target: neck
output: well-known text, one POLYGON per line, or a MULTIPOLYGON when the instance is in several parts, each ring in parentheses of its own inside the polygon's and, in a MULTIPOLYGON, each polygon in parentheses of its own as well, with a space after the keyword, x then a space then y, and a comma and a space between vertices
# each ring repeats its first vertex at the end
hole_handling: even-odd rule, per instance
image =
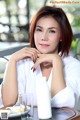
POLYGON ((47 69, 52 67, 52 63, 50 62, 43 62, 41 65, 41 67, 42 69, 47 68, 47 69))

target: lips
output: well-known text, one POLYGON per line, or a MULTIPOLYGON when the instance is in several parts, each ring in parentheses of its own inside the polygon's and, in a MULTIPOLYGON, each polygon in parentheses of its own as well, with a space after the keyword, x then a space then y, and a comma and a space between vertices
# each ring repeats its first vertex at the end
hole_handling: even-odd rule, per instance
POLYGON ((45 47, 43 48, 50 46, 47 44, 40 44, 41 47, 45 47))

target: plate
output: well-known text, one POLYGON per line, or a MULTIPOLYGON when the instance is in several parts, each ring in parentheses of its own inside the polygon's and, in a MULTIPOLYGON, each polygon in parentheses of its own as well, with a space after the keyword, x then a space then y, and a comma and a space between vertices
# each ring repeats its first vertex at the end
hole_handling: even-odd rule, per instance
POLYGON ((30 110, 30 107, 28 106, 26 106, 26 111, 22 112, 24 111, 17 111, 21 109, 18 109, 21 107, 19 106, 14 106, 12 107, 6 107, 9 109, 4 109, 0 110, 0 117, 1 119, 6 118, 6 119, 9 118, 21 117, 21 115, 27 115, 30 110))
POLYGON ((65 107, 63 108, 53 108, 52 111, 53 119, 58 120, 69 120, 67 119, 72 120, 74 119, 71 119, 77 115, 77 113, 74 109, 65 107))
POLYGON ((26 114, 30 111, 30 107, 28 106, 27 105, 26 110, 27 111, 18 113, 13 113, 8 115, 8 118, 20 117, 22 115, 28 115, 26 114))

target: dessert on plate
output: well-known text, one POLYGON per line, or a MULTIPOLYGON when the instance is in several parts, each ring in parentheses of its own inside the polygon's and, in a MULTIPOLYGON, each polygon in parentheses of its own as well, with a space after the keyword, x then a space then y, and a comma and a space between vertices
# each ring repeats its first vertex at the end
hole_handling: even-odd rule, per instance
POLYGON ((21 106, 17 106, 5 107, 0 108, 0 114, 4 112, 7 112, 9 114, 18 114, 26 111, 26 109, 24 105, 19 105, 21 106))

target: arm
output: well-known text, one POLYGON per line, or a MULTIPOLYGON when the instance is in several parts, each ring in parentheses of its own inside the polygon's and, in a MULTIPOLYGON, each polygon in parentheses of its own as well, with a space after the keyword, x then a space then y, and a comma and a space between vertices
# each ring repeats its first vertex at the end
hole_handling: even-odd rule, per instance
POLYGON ((2 86, 2 97, 4 106, 13 105, 16 103, 18 95, 17 79, 16 70, 16 62, 13 58, 13 56, 9 61, 9 63, 7 67, 5 72, 3 81, 2 86))
POLYGON ((33 67, 34 69, 38 68, 36 67, 43 62, 48 61, 46 62, 51 62, 53 66, 52 71, 52 75, 50 79, 52 79, 51 82, 51 91, 52 97, 51 99, 52 107, 74 107, 75 103, 75 99, 74 92, 70 87, 69 85, 68 87, 64 77, 63 67, 63 63, 61 58, 60 56, 55 54, 56 55, 52 54, 46 54, 48 55, 44 54, 46 55, 39 55, 40 58, 38 59, 33 67))
POLYGON ((31 58, 34 62, 37 58, 37 55, 38 51, 34 48, 24 48, 20 50, 12 55, 10 59, 7 67, 5 73, 2 85, 2 98, 4 106, 13 105, 16 103, 18 96, 18 90, 17 75, 17 66, 16 65, 18 61, 26 58, 31 58))
POLYGON ((52 85, 51 83, 52 87, 51 85, 52 98, 51 101, 52 107, 69 107, 73 108, 75 104, 75 101, 74 92, 70 87, 66 85, 68 83, 65 83, 65 80, 63 70, 63 64, 61 58, 59 56, 55 56, 56 58, 57 59, 53 61, 53 66, 54 64, 52 74, 52 85))
POLYGON ((51 92, 52 96, 54 96, 60 91, 66 87, 66 84, 64 79, 63 66, 62 60, 60 56, 58 55, 54 55, 53 58, 52 62, 53 66, 52 75, 52 82, 51 86, 52 84, 51 89, 51 91, 52 93, 51 92))
POLYGON ((56 54, 39 54, 38 57, 39 57, 35 63, 33 67, 33 72, 37 67, 38 65, 42 63, 48 61, 46 62, 51 62, 53 67, 52 70, 53 68, 52 73, 52 81, 51 92, 52 96, 56 95, 57 93, 66 87, 66 84, 64 78, 63 70, 63 66, 62 61, 60 56, 56 54))

